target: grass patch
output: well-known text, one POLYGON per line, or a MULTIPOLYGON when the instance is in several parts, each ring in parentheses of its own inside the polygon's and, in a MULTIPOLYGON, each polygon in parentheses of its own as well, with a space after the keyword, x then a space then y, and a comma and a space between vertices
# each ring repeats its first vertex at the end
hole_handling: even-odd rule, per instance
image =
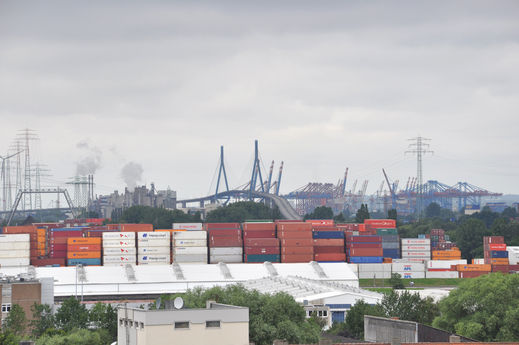
MULTIPOLYGON (((451 287, 455 287, 459 285, 463 280, 462 278, 430 278, 428 279, 401 279, 405 287, 410 287, 409 283, 412 281, 414 282, 414 287, 451 287)), ((359 283, 360 287, 366 288, 370 287, 377 288, 390 288, 391 286, 388 279, 359 279, 359 283)))
MULTIPOLYGON (((376 288, 370 287, 366 287, 365 289, 369 291, 371 291, 381 293, 388 293, 392 291, 393 289, 389 287, 374 287, 376 288)), ((406 290, 412 291, 413 290, 424 290, 424 288, 407 288, 406 290)))

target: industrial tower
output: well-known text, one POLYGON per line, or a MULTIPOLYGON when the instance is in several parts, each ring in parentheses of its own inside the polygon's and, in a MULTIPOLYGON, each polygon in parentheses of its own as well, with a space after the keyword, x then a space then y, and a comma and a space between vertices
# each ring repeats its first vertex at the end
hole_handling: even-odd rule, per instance
POLYGON ((423 155, 429 153, 433 154, 433 151, 428 150, 429 146, 426 142, 432 140, 430 139, 419 136, 414 138, 408 139, 409 141, 413 141, 413 143, 409 144, 409 149, 406 153, 416 154, 417 160, 417 193, 416 198, 417 212, 418 218, 421 218, 423 209, 423 197, 424 187, 423 180, 422 159, 423 155))

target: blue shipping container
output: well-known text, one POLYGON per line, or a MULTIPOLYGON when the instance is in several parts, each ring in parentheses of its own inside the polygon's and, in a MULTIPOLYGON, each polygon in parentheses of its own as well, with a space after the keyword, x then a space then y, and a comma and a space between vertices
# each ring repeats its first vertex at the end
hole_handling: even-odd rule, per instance
POLYGON ((344 237, 344 232, 342 231, 313 231, 313 238, 316 239, 343 239, 344 237))
POLYGON ((350 263, 382 263, 383 261, 383 257, 363 257, 357 256, 359 257, 351 256, 350 259, 350 263))
POLYGON ((490 251, 491 258, 508 258, 508 251, 490 251))
POLYGON ((399 235, 382 235, 382 242, 400 242, 399 235))
POLYGON ((385 249, 397 249, 397 251, 400 247, 400 246, 399 242, 382 242, 382 248, 385 249))
POLYGON ((400 256, 399 249, 383 249, 383 256, 387 258, 394 258, 392 259, 400 258, 400 256))
POLYGON ((278 254, 249 254, 246 256, 248 264, 249 263, 261 263, 266 262, 266 261, 279 263, 280 261, 280 255, 278 254))
POLYGON ((67 260, 67 264, 68 266, 83 265, 87 266, 90 265, 101 265, 101 259, 99 258, 84 258, 82 259, 69 259, 67 260))

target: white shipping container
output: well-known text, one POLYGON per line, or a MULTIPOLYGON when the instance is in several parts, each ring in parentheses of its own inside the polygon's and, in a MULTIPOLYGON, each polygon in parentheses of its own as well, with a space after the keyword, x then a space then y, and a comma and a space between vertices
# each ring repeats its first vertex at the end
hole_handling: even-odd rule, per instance
POLYGON ((103 264, 106 263, 135 263, 136 261, 136 256, 134 255, 114 255, 106 256, 107 255, 103 256, 103 264))
POLYGON ((109 267, 119 266, 123 267, 127 265, 128 264, 134 265, 137 263, 135 262, 105 262, 104 261, 103 266, 111 266, 109 267))
POLYGON ((173 245, 175 247, 200 247, 207 246, 207 240, 203 239, 204 240, 189 239, 183 240, 185 239, 175 239, 173 245))
POLYGON ((163 231, 165 232, 160 231, 162 232, 139 232, 137 233, 137 237, 139 241, 142 239, 165 239, 169 240, 170 238, 170 234, 171 233, 163 231))
POLYGON ((105 239, 135 239, 135 233, 133 232, 103 232, 102 238, 105 239))
POLYGON ((208 261, 208 255, 206 254, 184 254, 182 255, 174 255, 173 260, 173 262, 182 263, 207 263, 208 261))
POLYGON ((391 278, 391 272, 389 271, 366 272, 361 272, 359 269, 359 273, 358 275, 359 279, 374 279, 372 278, 379 279, 387 279, 391 278))
MULTIPOLYGON (((485 264, 485 259, 483 258, 475 258, 472 263, 475 264, 485 264)), ((510 262, 510 257, 509 259, 509 264, 510 262)))
POLYGON ((507 249, 509 257, 509 264, 515 265, 519 263, 519 247, 515 246, 511 247, 507 247, 507 249))
POLYGON ((426 278, 457 278, 459 277, 459 273, 456 271, 427 271, 426 274, 426 278))
POLYGON ((241 255, 210 255, 209 260, 210 263, 212 264, 221 262, 226 263, 242 263, 243 261, 243 256, 241 255))
POLYGON ((5 267, 14 267, 29 266, 30 264, 30 259, 28 258, 3 258, 1 259, 0 260, 0 268, 5 267))
POLYGON ((392 263, 392 271, 395 272, 424 272, 425 270, 425 265, 422 263, 392 263))
POLYGON ((103 248, 114 247, 135 247, 135 240, 133 239, 109 240, 111 239, 104 240, 103 238, 103 248))
POLYGON ((423 263, 429 259, 425 258, 417 258, 407 257, 409 258, 401 259, 393 259, 392 262, 395 263, 423 263))
POLYGON ((394 272, 392 273, 397 273, 401 275, 401 278, 406 279, 424 279, 425 277, 425 272, 410 272, 404 271, 402 272, 394 272))
POLYGON ((176 255, 201 255, 199 254, 207 255, 208 253, 208 247, 174 247, 172 252, 176 255))
MULTIPOLYGON (((427 268, 436 269, 450 269, 451 265, 466 264, 467 264, 467 260, 463 259, 461 260, 430 260, 428 261, 426 266, 427 268)), ((482 258, 483 262, 484 264, 484 258, 483 260, 482 258)))
POLYGON ((192 231, 203 230, 203 224, 201 223, 173 223, 172 225, 172 229, 179 230, 187 230, 192 231))
POLYGON ((402 238, 401 241, 402 245, 429 245, 430 247, 430 239, 409 238, 408 238, 402 238))
POLYGON ((366 272, 387 272, 391 273, 392 268, 391 263, 379 263, 377 264, 358 264, 358 269, 359 273, 366 272))
POLYGON ((411 251, 413 252, 406 251, 402 251, 402 258, 415 257, 415 258, 417 257, 421 258, 430 259, 430 252, 422 251, 411 251))
POLYGON ((0 250, 4 251, 13 250, 29 250, 30 248, 30 242, 28 241, 26 242, 1 242, 0 245, 0 250))
POLYGON ((170 265, 171 263, 171 261, 163 261, 165 262, 159 261, 145 261, 143 262, 138 262, 138 265, 170 265))
POLYGON ((207 240, 207 232, 205 231, 183 231, 179 232, 174 232, 172 237, 176 240, 207 240))
POLYGON ((138 246, 140 247, 142 246, 155 247, 159 246, 160 247, 170 246, 170 241, 171 240, 162 238, 157 239, 153 238, 149 238, 149 239, 144 238, 142 239, 138 239, 138 246))
POLYGON ((0 259, 3 258, 29 258, 30 256, 30 251, 28 250, 0 250, 0 259))
POLYGON ((10 243, 15 242, 29 242, 30 240, 30 235, 28 234, 0 234, 0 243, 6 242, 10 243))
POLYGON ((106 255, 136 255, 137 251, 138 250, 134 247, 105 247, 107 248, 103 248, 103 254, 106 255))
POLYGON ((147 262, 156 262, 169 263, 170 261, 170 255, 168 254, 166 255, 138 255, 137 257, 137 261, 138 263, 147 262))
POLYGON ((208 249, 210 250, 210 255, 243 255, 243 248, 241 247, 216 247, 208 249))
POLYGON ((431 247, 428 245, 402 245, 402 251, 431 251, 431 247))
POLYGON ((168 247, 139 247, 137 251, 139 255, 150 254, 156 255, 161 254, 170 254, 170 248, 168 247))

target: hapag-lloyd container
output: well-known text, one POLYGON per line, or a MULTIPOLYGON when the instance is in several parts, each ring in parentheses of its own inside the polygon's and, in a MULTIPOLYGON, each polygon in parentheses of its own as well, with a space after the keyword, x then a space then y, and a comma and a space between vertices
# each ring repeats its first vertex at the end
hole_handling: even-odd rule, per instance
POLYGON ((104 232, 102 235, 103 240, 109 240, 122 239, 126 240, 131 239, 135 240, 135 233, 133 232, 104 232))
POLYGON ((175 241, 178 240, 206 240, 207 242, 207 232, 205 231, 187 231, 183 232, 177 232, 173 233, 173 237, 175 241))
POLYGON ((206 247, 174 247, 173 250, 175 257, 178 255, 206 255, 207 257, 208 252, 208 248, 206 247))
POLYGON ((402 258, 412 257, 429 258, 430 258, 430 252, 424 251, 402 251, 402 258))
POLYGON ((105 247, 103 250, 103 254, 106 255, 136 255, 137 251, 138 250, 134 247, 105 247))
POLYGON ((143 246, 150 247, 165 247, 169 248, 170 246, 170 241, 168 237, 168 239, 162 238, 145 238, 143 239, 139 239, 138 242, 138 246, 141 247, 145 247, 143 246))
POLYGON ((370 225, 373 229, 382 228, 386 229, 391 228, 395 228, 396 226, 396 221, 393 219, 366 219, 364 222, 365 225, 370 225))
POLYGON ((139 241, 152 240, 168 240, 169 242, 170 237, 170 233, 168 232, 137 232, 137 237, 139 241))
POLYGON ((135 240, 133 239, 123 239, 121 240, 103 240, 103 248, 116 247, 135 247, 135 240))
POLYGON ((139 264, 154 263, 169 264, 170 260, 170 255, 168 254, 166 255, 139 255, 137 256, 137 260, 139 264))
POLYGON ((407 245, 425 245, 430 246, 430 239, 424 238, 402 238, 401 240, 402 246, 407 245))
POLYGON ((207 246, 207 240, 194 240, 196 239, 191 240, 187 239, 185 240, 179 239, 175 239, 173 243, 173 246, 176 247, 182 246, 183 247, 203 247, 207 246))
POLYGON ((170 248, 168 247, 159 247, 157 246, 153 247, 149 246, 151 247, 139 247, 137 250, 137 254, 142 255, 159 255, 170 254, 170 248))

